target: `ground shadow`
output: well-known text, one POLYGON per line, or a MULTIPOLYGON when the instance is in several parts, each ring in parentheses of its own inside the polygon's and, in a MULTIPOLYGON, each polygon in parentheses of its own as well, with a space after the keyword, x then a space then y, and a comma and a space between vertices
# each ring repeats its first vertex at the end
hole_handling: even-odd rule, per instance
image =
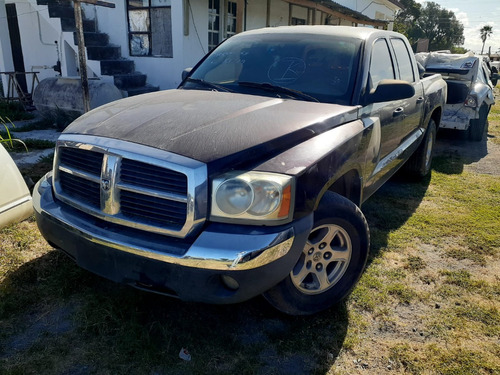
POLYGON ((325 373, 333 363, 343 345, 349 322, 345 303, 324 313, 306 317, 290 317, 276 311, 261 297, 240 304, 223 306, 189 303, 166 297, 140 291, 108 281, 81 269, 59 251, 54 251, 25 264, 7 276, 0 284, 0 373, 28 373, 33 372, 70 374, 114 373, 177 374, 235 373, 248 374, 298 374, 325 373), (179 359, 180 348, 188 348, 192 357, 190 363, 179 359))
POLYGON ((442 173, 449 174, 459 174, 463 172, 464 166, 478 161, 485 157, 488 153, 487 141, 490 136, 486 130, 481 141, 472 141, 467 137, 469 132, 449 129, 440 129, 438 132, 433 164, 434 169, 442 173))
POLYGON ((371 240, 370 252, 370 256, 368 260, 368 265, 377 257, 380 255, 381 250, 387 246, 389 233, 401 227, 413 214, 419 206, 427 191, 431 177, 427 176, 420 180, 416 180, 410 176, 404 171, 400 171, 387 182, 371 197, 363 204, 362 209, 369 224, 371 240))

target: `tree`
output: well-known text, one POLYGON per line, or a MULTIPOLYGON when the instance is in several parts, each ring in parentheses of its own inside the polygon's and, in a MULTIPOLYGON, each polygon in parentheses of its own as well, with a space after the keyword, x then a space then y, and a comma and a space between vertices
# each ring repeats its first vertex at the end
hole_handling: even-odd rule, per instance
POLYGON ((450 50, 455 46, 463 44, 464 40, 464 29, 463 25, 456 17, 453 11, 450 11, 433 2, 428 2, 421 6, 413 0, 404 0, 409 8, 397 15, 395 23, 395 28, 407 36, 412 46, 420 39, 429 39, 429 50, 450 50))
POLYGON ((490 25, 484 25, 480 30, 480 36, 482 40, 483 44, 482 46, 481 55, 483 54, 485 43, 488 37, 490 37, 493 33, 493 27, 490 25))
POLYGON ((468 52, 469 50, 463 47, 457 47, 455 46, 450 49, 451 53, 456 54, 463 54, 468 52))
POLYGON ((395 32, 396 31, 408 36, 408 31, 411 25, 419 18, 421 9, 421 5, 417 3, 413 0, 400 0, 403 9, 396 15, 393 28, 395 32))

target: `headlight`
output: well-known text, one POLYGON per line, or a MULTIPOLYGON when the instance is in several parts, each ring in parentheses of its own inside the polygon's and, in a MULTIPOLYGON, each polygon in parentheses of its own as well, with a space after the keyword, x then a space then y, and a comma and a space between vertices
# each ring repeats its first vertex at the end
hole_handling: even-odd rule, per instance
POLYGON ((474 108, 477 107, 477 101, 475 97, 469 95, 466 99, 464 105, 465 103, 465 106, 474 108))
POLYGON ((212 203, 211 218, 217 220, 218 218, 227 219, 234 219, 268 221, 281 221, 289 218, 292 211, 292 198, 293 178, 289 176, 279 174, 262 172, 233 172, 223 175, 213 180, 212 187, 212 203))

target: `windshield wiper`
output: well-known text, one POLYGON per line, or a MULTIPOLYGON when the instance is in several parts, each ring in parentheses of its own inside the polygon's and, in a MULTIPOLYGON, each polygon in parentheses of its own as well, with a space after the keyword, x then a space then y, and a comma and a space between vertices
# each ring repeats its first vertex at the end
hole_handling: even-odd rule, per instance
POLYGON ((215 90, 218 91, 233 92, 233 91, 223 86, 210 82, 201 79, 197 79, 188 77, 185 81, 190 82, 198 84, 215 90))
POLYGON ((243 81, 237 83, 241 86, 249 87, 262 89, 268 91, 285 94, 289 96, 294 98, 298 98, 309 101, 318 102, 320 101, 314 97, 300 91, 281 86, 275 85, 268 83, 247 82, 243 81))

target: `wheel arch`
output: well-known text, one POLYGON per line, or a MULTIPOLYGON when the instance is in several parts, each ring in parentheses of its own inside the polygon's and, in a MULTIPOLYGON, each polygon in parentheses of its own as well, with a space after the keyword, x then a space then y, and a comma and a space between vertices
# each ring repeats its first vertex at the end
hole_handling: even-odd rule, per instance
POLYGON ((427 121, 428 124, 431 119, 434 120, 434 121, 436 125, 436 129, 439 128, 442 118, 443 107, 436 107, 432 112, 430 117, 427 121))
POLYGON ((353 168, 344 173, 338 177, 331 180, 324 186, 319 195, 314 209, 316 210, 324 196, 328 192, 332 192, 337 194, 353 202, 356 206, 360 207, 361 203, 362 195, 362 180, 359 171, 353 168))

